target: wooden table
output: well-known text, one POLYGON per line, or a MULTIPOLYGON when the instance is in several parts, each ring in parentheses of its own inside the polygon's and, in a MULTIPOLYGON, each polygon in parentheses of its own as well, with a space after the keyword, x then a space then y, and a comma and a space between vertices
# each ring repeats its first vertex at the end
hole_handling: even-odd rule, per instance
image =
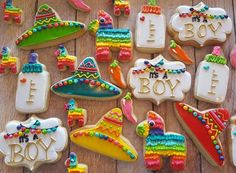
MULTIPOLYGON (((14 43, 15 38, 28 28, 33 25, 34 15, 38 7, 42 4, 47 3, 53 7, 60 15, 62 19, 71 20, 76 20, 88 24, 91 20, 95 19, 98 10, 103 9, 112 14, 112 4, 105 0, 85 0, 88 5, 94 9, 89 14, 80 12, 75 10, 64 0, 15 0, 15 4, 23 10, 27 19, 22 26, 8 25, 2 22, 2 10, 0 10, 0 47, 5 46, 9 46, 12 50, 14 55, 20 57, 22 64, 28 59, 29 51, 24 51, 17 49, 14 43)), ((123 131, 124 135, 133 143, 139 154, 139 158, 137 162, 133 163, 126 163, 114 160, 76 146, 70 142, 60 161, 54 164, 47 164, 40 167, 35 173, 67 173, 64 163, 70 151, 75 151, 78 155, 79 162, 88 164, 90 173, 139 173, 152 172, 145 170, 142 152, 142 138, 138 137, 135 132, 135 126, 125 120, 123 131)), ((182 128, 177 120, 173 109, 172 102, 165 102, 157 106, 148 101, 134 100, 135 111, 140 121, 144 120, 147 111, 153 110, 159 113, 165 120, 167 130, 177 132, 186 135, 188 151, 186 173, 231 173, 236 172, 236 168, 230 163, 229 154, 229 146, 230 142, 227 136, 231 132, 228 130, 221 135, 221 138, 226 156, 226 164, 221 168, 216 168, 211 166, 199 152, 189 137, 182 128)), ((17 75, 8 74, 0 77, 0 130, 3 131, 6 123, 11 120, 26 120, 30 115, 22 115, 16 112, 15 107, 15 95, 16 91, 17 75)), ((95 38, 87 32, 83 37, 66 43, 65 45, 71 55, 76 55, 81 62, 86 56, 95 56, 95 38)), ((88 124, 93 124, 97 122, 103 114, 115 107, 119 106, 119 99, 107 102, 92 101, 80 100, 78 105, 88 110, 88 124)), ((55 47, 41 49, 36 51, 39 55, 40 61, 46 65, 52 79, 52 83, 60 80, 66 77, 70 76, 70 72, 58 72, 56 65, 56 58, 54 55, 55 47)), ((51 94, 49 110, 39 116, 43 118, 54 117, 59 117, 66 125, 67 115, 62 106, 69 100, 51 94)), ((142 6, 146 1, 144 0, 130 0, 132 8, 131 15, 127 18, 122 16, 118 18, 114 17, 114 26, 122 28, 127 27, 131 29, 134 33, 136 17, 142 6)), ((197 0, 159 0, 159 4, 163 10, 168 23, 177 6, 182 4, 189 5, 194 5, 201 1, 197 0)), ((185 47, 185 49, 194 60, 193 64, 187 67, 188 71, 192 74, 193 83, 195 78, 195 73, 198 63, 203 59, 205 55, 211 52, 212 47, 205 47, 201 49, 197 49, 192 47, 185 47)), ((235 81, 236 75, 235 71, 231 67, 227 98, 223 106, 229 109, 230 113, 234 113, 236 89, 235 81)), ((236 0, 205 0, 204 2, 211 7, 221 7, 225 9, 235 24, 236 12, 236 0)), ((191 90, 186 96, 186 102, 200 109, 205 109, 214 107, 216 106, 198 101, 193 96, 193 86, 191 90)), ((134 50, 134 57, 132 61, 128 63, 121 64, 125 76, 137 58, 154 58, 156 54, 142 54, 134 50)), ((12 168, 5 166, 3 159, 0 159, 0 173, 26 173, 31 172, 24 168, 12 168)), ((226 57, 229 57, 229 53, 235 42, 235 30, 224 45, 224 50, 226 57)), ((103 78, 110 80, 106 69, 109 64, 103 64, 99 64, 103 78)), ((163 54, 168 60, 173 60, 167 52, 167 48, 171 37, 167 34, 167 42, 166 48, 163 54)), ((172 172, 168 164, 168 159, 164 163, 163 173, 168 173, 172 172)))

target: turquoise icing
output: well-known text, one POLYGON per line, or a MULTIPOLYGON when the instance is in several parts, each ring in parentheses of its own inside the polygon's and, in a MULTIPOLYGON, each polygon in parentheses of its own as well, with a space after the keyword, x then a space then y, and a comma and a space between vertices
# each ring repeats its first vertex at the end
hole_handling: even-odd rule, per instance
POLYGON ((42 73, 43 69, 41 64, 24 64, 22 70, 23 73, 42 73))

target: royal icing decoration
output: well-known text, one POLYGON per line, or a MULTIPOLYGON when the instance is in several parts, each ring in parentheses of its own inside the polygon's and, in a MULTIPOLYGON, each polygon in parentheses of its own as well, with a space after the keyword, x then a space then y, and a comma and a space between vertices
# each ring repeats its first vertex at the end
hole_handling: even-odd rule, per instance
POLYGON ((220 47, 216 46, 213 50, 212 54, 210 54, 206 55, 205 60, 204 60, 200 63, 198 67, 197 72, 194 91, 194 95, 197 99, 209 102, 216 104, 220 104, 224 102, 226 96, 228 84, 229 76, 229 69, 227 65, 226 66, 227 61, 225 57, 223 55, 222 51, 220 47))
POLYGON ((236 68, 236 44, 231 51, 230 56, 230 60, 232 67, 236 68))
POLYGON ((36 117, 37 116, 33 116, 27 120, 23 122, 15 121, 10 121, 5 128, 5 132, 0 133, 0 151, 5 155, 4 162, 9 166, 24 166, 28 168, 33 171, 42 164, 47 163, 51 163, 55 162, 59 160, 61 156, 61 152, 67 147, 68 137, 66 129, 62 125, 60 120, 56 118, 52 118, 43 120, 36 117))
POLYGON ((236 165, 236 116, 232 116, 231 119, 231 127, 230 125, 231 133, 231 143, 232 141, 231 145, 230 150, 231 153, 230 153, 232 161, 235 167, 236 165))
POLYGON ((223 152, 221 143, 218 137, 223 130, 227 127, 227 123, 230 117, 230 115, 227 110, 222 108, 206 110, 204 111, 200 111, 184 103, 175 103, 175 106, 177 117, 182 125, 183 127, 193 140, 193 141, 199 149, 200 151, 210 163, 214 166, 223 166, 225 158, 223 152))
POLYGON ((122 111, 118 108, 114 108, 103 116, 97 123, 96 125, 92 125, 86 126, 80 129, 75 130, 70 133, 70 137, 71 141, 80 146, 99 153, 110 157, 119 160, 125 161, 132 162, 137 160, 138 154, 135 149, 126 138, 122 135, 123 121, 122 111))
POLYGON ((129 91, 121 100, 121 105, 122 111, 124 115, 131 123, 136 124, 137 122, 137 118, 133 111, 133 101, 131 95, 131 94, 129 91))
POLYGON ((170 30, 177 40, 187 45, 191 45, 199 47, 206 45, 225 42, 227 38, 227 35, 231 34, 232 30, 232 22, 227 14, 224 9, 220 8, 210 8, 201 1, 198 5, 194 6, 179 6, 176 13, 172 16, 169 27, 170 30))
POLYGON ((124 12, 125 17, 126 16, 129 16, 130 14, 130 5, 129 1, 125 0, 112 0, 114 5, 114 15, 116 16, 120 16, 122 11, 123 12, 124 12))
POLYGON ((86 57, 81 63, 78 67, 73 76, 62 80, 54 84, 51 88, 51 89, 54 93, 59 95, 63 97, 73 97, 84 98, 94 100, 114 99, 120 96, 122 93, 121 89, 102 79, 96 62, 94 58, 90 57, 86 57))
POLYGON ((68 0, 69 4, 71 4, 75 9, 85 12, 90 12, 91 10, 91 8, 86 4, 85 3, 83 0, 68 0))
POLYGON ((75 153, 71 152, 70 155, 70 156, 65 162, 65 166, 67 167, 68 173, 88 173, 88 166, 84 164, 78 164, 77 155, 75 153))
POLYGON ((57 56, 57 66, 60 71, 64 71, 68 68, 71 72, 74 72, 76 69, 78 65, 77 58, 78 57, 69 55, 67 50, 64 45, 59 45, 58 49, 53 53, 57 56))
POLYGON ((162 102, 166 100, 181 101, 184 97, 184 93, 189 92, 191 85, 191 77, 190 73, 186 71, 186 67, 182 62, 176 61, 172 62, 168 61, 161 55, 152 60, 144 59, 138 59, 135 63, 135 67, 131 68, 128 74, 128 81, 129 85, 133 90, 133 95, 137 98, 150 100, 158 105, 162 102))
POLYGON ((157 6, 156 0, 148 0, 148 5, 144 5, 141 12, 137 14, 135 33, 135 40, 136 48, 140 51, 150 53, 155 53, 159 52, 163 50, 165 46, 166 28, 165 16, 161 13, 161 9, 160 6, 157 6))
POLYGON ((110 75, 111 82, 119 87, 124 89, 125 88, 127 87, 122 71, 117 60, 114 60, 113 63, 112 62, 108 68, 108 72, 110 75))
POLYGON ((81 108, 77 108, 77 103, 74 99, 70 99, 68 103, 64 105, 65 110, 67 110, 68 114, 68 116, 67 123, 69 127, 72 127, 76 125, 77 123, 78 125, 78 127, 82 127, 86 124, 87 120, 87 111, 85 109, 81 108))
POLYGON ((50 75, 47 71, 45 65, 40 63, 38 60, 38 54, 36 53, 31 53, 29 57, 28 63, 23 65, 22 70, 18 77, 17 89, 16 94, 16 99, 15 103, 16 107, 16 110, 22 113, 39 113, 47 111, 48 107, 49 98, 50 84, 50 75))
POLYGON ((22 9, 18 8, 13 5, 13 0, 5 0, 4 4, 3 2, 3 7, 4 21, 8 23, 15 22, 17 24, 22 24, 23 22, 23 13, 22 9))
POLYGON ((0 74, 3 74, 7 72, 7 70, 8 70, 14 74, 17 74, 19 71, 20 67, 20 63, 19 58, 15 57, 13 57, 11 56, 11 52, 9 48, 7 47, 3 47, 1 51, 0 56, 1 61, 0 62, 0 74))
POLYGON ((186 140, 184 136, 180 134, 169 132, 165 132, 165 125, 164 121, 161 116, 156 113, 150 110, 147 114, 147 119, 139 124, 136 129, 137 134, 140 136, 145 138, 144 149, 145 149, 144 154, 145 165, 147 169, 152 170, 159 170, 162 168, 163 164, 162 157, 170 157, 170 167, 175 171, 180 171, 185 169, 186 155, 187 151, 186 140))
POLYGON ((192 64, 193 62, 193 61, 184 50, 184 49, 173 40, 171 40, 170 43, 169 49, 168 49, 171 56, 175 59, 179 61, 181 61, 185 63, 186 64, 192 64))
POLYGON ((113 26, 113 20, 111 16, 107 13, 106 12, 102 10, 98 12, 98 15, 97 20, 94 20, 89 24, 88 29, 91 33, 96 34, 96 57, 98 62, 109 62, 111 59, 111 55, 110 50, 118 50, 119 52, 118 60, 124 62, 131 60, 132 56, 132 34, 130 30, 128 29, 114 29, 113 26))
POLYGON ((62 21, 58 15, 53 8, 46 4, 40 6, 36 14, 35 20, 34 22, 34 26, 29 29, 22 34, 22 35, 18 37, 16 41, 16 45, 21 48, 27 50, 42 48, 57 45, 61 43, 65 42, 78 37, 85 33, 86 29, 86 28, 85 24, 73 21, 62 21))

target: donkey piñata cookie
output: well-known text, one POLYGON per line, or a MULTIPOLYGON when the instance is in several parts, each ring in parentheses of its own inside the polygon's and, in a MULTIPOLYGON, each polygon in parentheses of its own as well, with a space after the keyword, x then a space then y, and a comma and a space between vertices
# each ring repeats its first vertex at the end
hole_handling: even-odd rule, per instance
POLYGON ((147 114, 147 119, 139 124, 136 129, 137 134, 140 136, 145 138, 144 147, 144 155, 145 165, 147 169, 156 171, 160 170, 163 166, 162 156, 163 157, 170 157, 170 167, 175 171, 180 171, 185 169, 186 157, 187 151, 186 140, 184 136, 183 135, 171 132, 165 132, 165 123, 161 116, 156 113, 150 110, 147 114))

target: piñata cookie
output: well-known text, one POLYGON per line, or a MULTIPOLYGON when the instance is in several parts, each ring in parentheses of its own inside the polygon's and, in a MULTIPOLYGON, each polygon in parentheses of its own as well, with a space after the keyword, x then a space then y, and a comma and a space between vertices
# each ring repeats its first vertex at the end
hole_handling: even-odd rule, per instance
POLYGON ((115 29, 113 26, 113 20, 111 16, 109 14, 102 10, 101 9, 98 13, 97 19, 92 21, 89 25, 88 28, 89 31, 96 36, 96 60, 99 62, 110 62, 112 58, 111 53, 111 51, 119 51, 118 60, 122 62, 126 62, 131 60, 132 58, 132 47, 133 49, 132 32, 128 29, 115 29))
POLYGON ((145 165, 147 169, 155 171, 159 171, 163 166, 162 156, 163 157, 170 157, 170 166, 173 171, 181 171, 185 169, 187 150, 186 141, 185 136, 176 133, 170 132, 166 132, 165 129, 165 123, 161 116, 153 111, 149 111, 147 114, 147 119, 139 124, 136 129, 137 134, 141 137, 145 138, 144 141, 144 157, 145 165))

